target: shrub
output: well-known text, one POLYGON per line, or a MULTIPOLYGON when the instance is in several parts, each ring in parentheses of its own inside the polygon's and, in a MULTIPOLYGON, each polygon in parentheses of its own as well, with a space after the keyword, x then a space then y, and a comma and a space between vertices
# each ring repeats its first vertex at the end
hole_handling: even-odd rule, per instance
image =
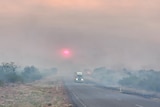
POLYGON ((1 79, 0 81, 0 86, 3 86, 4 84, 4 83, 1 79))

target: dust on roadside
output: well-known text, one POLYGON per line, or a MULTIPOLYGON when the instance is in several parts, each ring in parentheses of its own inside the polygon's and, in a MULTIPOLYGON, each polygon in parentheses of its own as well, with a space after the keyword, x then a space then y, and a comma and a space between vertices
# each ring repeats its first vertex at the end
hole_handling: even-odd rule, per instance
POLYGON ((7 86, 1 87, 0 88, 0 107, 72 107, 72 104, 70 104, 69 100, 62 81, 59 78, 55 77, 49 77, 42 80, 37 81, 33 83, 27 84, 11 84, 7 86))

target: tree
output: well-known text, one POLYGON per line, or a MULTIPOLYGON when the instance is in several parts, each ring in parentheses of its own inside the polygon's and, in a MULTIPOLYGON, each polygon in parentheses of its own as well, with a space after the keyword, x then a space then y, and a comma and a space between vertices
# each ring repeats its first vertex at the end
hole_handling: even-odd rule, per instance
POLYGON ((26 82, 30 82, 41 79, 42 77, 42 76, 37 68, 33 66, 27 66, 26 68, 25 66, 23 73, 22 71, 22 75, 24 79, 26 82))
POLYGON ((16 66, 14 62, 7 63, 3 62, 1 67, 3 68, 1 68, 3 72, 15 72, 15 71, 17 67, 17 64, 16 66))
POLYGON ((14 62, 7 63, 3 62, 0 66, 0 79, 1 83, 8 82, 14 83, 20 81, 22 81, 22 78, 16 73, 17 65, 16 66, 14 62))

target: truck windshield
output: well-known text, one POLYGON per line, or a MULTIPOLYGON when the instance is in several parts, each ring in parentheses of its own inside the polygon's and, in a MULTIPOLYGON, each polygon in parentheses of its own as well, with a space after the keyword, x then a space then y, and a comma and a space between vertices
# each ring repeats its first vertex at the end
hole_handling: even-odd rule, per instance
POLYGON ((82 78, 82 75, 77 75, 78 78, 82 78))

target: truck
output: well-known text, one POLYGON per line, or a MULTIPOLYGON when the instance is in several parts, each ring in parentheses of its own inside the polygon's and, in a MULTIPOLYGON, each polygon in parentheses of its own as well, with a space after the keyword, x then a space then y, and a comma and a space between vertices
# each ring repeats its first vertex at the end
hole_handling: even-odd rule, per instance
POLYGON ((83 83, 84 82, 83 73, 81 72, 75 72, 75 82, 79 83, 83 83))

